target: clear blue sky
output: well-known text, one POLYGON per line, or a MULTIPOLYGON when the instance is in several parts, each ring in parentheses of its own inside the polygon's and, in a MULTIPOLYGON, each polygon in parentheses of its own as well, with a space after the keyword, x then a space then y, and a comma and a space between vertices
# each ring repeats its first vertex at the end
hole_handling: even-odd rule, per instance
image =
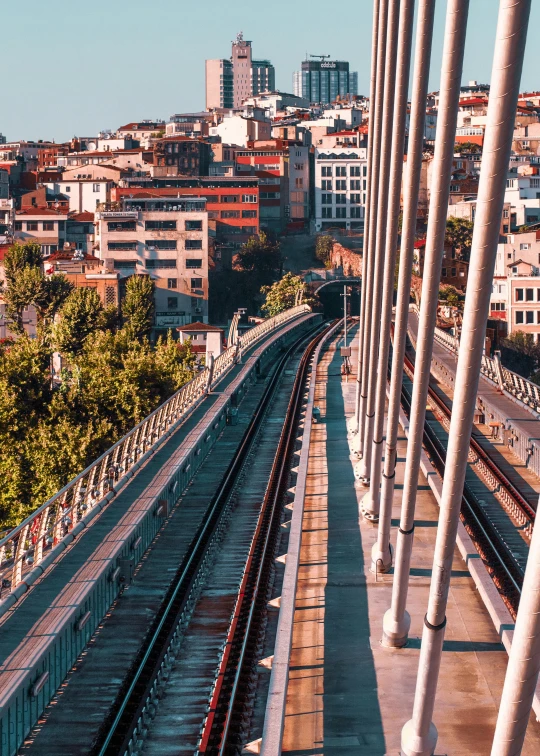
MULTIPOLYGON (((275 0, 266 3, 249 0, 124 0, 27 0, 23 4, 7 0, 2 3, 2 58, 3 66, 0 132, 11 138, 67 140, 74 135, 91 135, 104 128, 114 129, 129 121, 156 117, 167 119, 173 113, 204 108, 204 59, 230 56, 230 41, 240 29, 252 42, 255 57, 271 59, 276 68, 277 88, 292 91, 292 73, 307 53, 326 54, 349 61, 359 73, 359 91, 368 95, 370 56, 372 0, 344 0, 334 3, 328 0, 275 0)), ((471 0, 468 31, 468 40, 463 80, 489 81, 498 6, 497 0, 471 0)), ((534 1, 522 88, 540 88, 540 47, 534 33, 540 28, 540 2, 534 1)), ((437 24, 430 89, 438 89, 446 0, 437 0, 437 24)))

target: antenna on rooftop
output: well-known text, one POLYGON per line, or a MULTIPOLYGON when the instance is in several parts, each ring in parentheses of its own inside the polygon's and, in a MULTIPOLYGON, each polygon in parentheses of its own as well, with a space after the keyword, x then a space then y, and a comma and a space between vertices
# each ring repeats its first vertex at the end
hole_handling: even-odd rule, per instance
POLYGON ((313 58, 320 58, 321 60, 330 59, 331 56, 329 55, 318 55, 310 54, 310 57, 313 58))

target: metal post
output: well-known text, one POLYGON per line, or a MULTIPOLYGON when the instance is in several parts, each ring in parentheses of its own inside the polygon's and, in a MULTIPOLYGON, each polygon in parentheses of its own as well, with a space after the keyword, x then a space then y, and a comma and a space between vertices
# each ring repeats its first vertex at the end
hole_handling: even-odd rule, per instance
POLYGON ((362 390, 364 417, 360 416, 360 432, 363 432, 362 451, 362 461, 355 473, 364 485, 369 485, 369 479, 374 416, 374 401, 380 321, 382 279, 383 275, 387 212, 393 125, 397 46, 398 38, 400 0, 390 0, 389 5, 386 45, 386 50, 380 159, 378 184, 376 232, 369 282, 372 289, 366 304, 365 328, 369 338, 364 354, 367 369, 362 375, 362 390), (365 374, 367 381, 363 382, 365 374))
POLYGON ((397 541, 395 571, 391 605, 383 620, 383 645, 401 647, 407 642, 410 619, 406 609, 410 565, 414 528, 414 518, 431 362, 440 281, 455 138, 469 0, 448 0, 437 129, 433 167, 433 184, 430 201, 429 218, 424 267, 419 329, 416 353, 415 377, 412 397, 401 515, 397 541))
POLYGON ((362 364, 362 348, 364 331, 366 263, 369 237, 369 208, 371 193, 372 161, 374 126, 374 106, 376 89, 377 67, 377 55, 379 24, 379 10, 380 0, 374 0, 372 39, 371 72, 370 87, 370 109, 368 131, 367 163, 368 167, 367 176, 367 187, 364 220, 364 231, 360 311, 358 335, 358 348, 355 408, 355 414, 348 426, 352 434, 358 433, 359 421, 360 395, 362 364))
POLYGON ((435 0, 420 0, 418 12, 410 124, 409 128, 407 162, 404 184, 404 202, 394 334, 384 462, 380 500, 380 509, 377 544, 373 559, 378 561, 380 570, 388 569, 392 562, 390 543, 391 520, 395 480, 395 474, 403 368, 406 342, 415 236, 423 152, 425 119, 435 8, 435 0))
MULTIPOLYGON (((442 653, 448 593, 471 436, 500 227, 530 7, 530 0, 501 0, 497 30, 481 171, 461 339, 456 375, 455 390, 429 598, 423 633, 412 719, 404 727, 402 733, 402 755, 407 756, 431 756, 434 752, 437 736, 436 729, 431 721, 442 653)), ((496 736, 500 744, 509 733, 515 740, 513 747, 504 746, 492 753, 516 755, 521 751, 516 746, 526 727, 526 701, 522 699, 513 704, 514 681, 519 673, 527 643, 527 608, 532 609, 538 597, 526 592, 525 585, 520 610, 524 607, 523 618, 513 643, 508 682, 499 718, 501 725, 496 736), (507 720, 506 714, 513 718, 513 723, 507 720)), ((540 564, 536 555, 536 565, 531 563, 533 577, 540 564)), ((521 692, 527 697, 530 678, 521 692)), ((536 666, 532 663, 528 671, 532 677, 536 666)), ((526 587, 532 587, 530 575, 526 587)), ((539 650, 538 637, 534 643, 539 650)))
MULTIPOLYGON (((414 12, 414 0, 402 0, 400 12, 396 80, 394 103, 394 127, 392 139, 388 212, 386 224, 386 237, 378 359, 375 373, 376 387, 374 392, 375 410, 371 458, 370 490, 363 499, 363 512, 370 520, 379 516, 380 488, 382 465, 383 434, 386 398, 387 372, 394 287, 396 256, 398 237, 398 229, 405 134, 414 12)), ((381 559, 376 542, 372 551, 373 565, 386 571, 389 565, 381 559)))
POLYGON ((344 305, 344 347, 347 347, 347 299, 348 295, 347 291, 347 287, 348 286, 344 285, 344 292, 341 296, 343 297, 344 305))
POLYGON ((371 187, 369 213, 369 236, 367 254, 363 272, 363 291, 362 295, 365 299, 364 312, 362 351, 362 364, 359 406, 359 420, 357 446, 357 453, 361 457, 363 453, 363 447, 365 416, 365 404, 367 397, 368 374, 372 321, 371 315, 372 299, 372 289, 378 210, 380 165, 381 155, 382 121, 384 98, 384 87, 385 73, 389 0, 380 0, 377 52, 377 79, 375 105, 373 111, 374 126, 373 149, 371 167, 371 187))
POLYGON ((509 659, 491 754, 495 756, 515 756, 521 753, 540 669, 540 527, 535 526, 532 537, 509 659))

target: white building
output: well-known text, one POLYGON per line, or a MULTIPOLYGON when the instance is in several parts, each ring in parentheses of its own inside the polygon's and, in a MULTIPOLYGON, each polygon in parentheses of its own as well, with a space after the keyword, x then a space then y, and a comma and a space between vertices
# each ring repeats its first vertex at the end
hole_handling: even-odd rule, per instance
POLYGON ((513 225, 517 227, 531 223, 540 222, 540 175, 522 175, 511 173, 508 178, 506 184, 505 199, 505 203, 509 203, 512 207, 513 225))
POLYGON ((143 198, 137 197, 132 199, 124 198, 122 209, 99 208, 96 215, 99 249, 96 253, 105 262, 108 269, 118 271, 125 277, 138 274, 150 275, 155 284, 155 298, 156 312, 155 331, 158 336, 160 332, 193 322, 208 322, 208 217, 205 198, 180 199, 176 197, 143 198))
POLYGON ((347 147, 339 147, 334 150, 330 149, 315 149, 315 227, 316 231, 332 228, 355 229, 362 228, 364 223, 367 182, 367 148, 347 147))
MULTIPOLYGON (((44 184, 52 193, 64 195, 69 198, 69 211, 77 213, 89 212, 94 213, 98 204, 107 202, 110 198, 110 191, 115 182, 102 177, 98 179, 91 177, 92 168, 99 168, 102 175, 102 167, 88 166, 88 172, 81 168, 79 175, 71 178, 64 178, 64 174, 60 174, 62 178, 53 182, 48 182, 44 184)), ((117 182, 121 173, 120 169, 114 168, 117 182)))
POLYGON ((309 108, 309 101, 296 95, 282 92, 270 92, 266 91, 252 96, 244 100, 243 106, 255 106, 264 110, 269 118, 274 119, 279 111, 284 111, 288 108, 295 109, 304 109, 309 108))
POLYGON ((272 124, 265 114, 264 110, 258 107, 246 106, 243 114, 232 114, 224 118, 222 122, 218 125, 210 128, 210 136, 216 136, 221 138, 222 143, 229 145, 234 145, 246 147, 249 141, 261 141, 271 139, 272 124))

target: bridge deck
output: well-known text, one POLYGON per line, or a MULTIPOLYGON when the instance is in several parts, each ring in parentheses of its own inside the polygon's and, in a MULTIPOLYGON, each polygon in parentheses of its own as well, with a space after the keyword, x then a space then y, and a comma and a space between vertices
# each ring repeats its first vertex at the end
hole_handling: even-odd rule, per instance
MULTIPOLYGON (((531 410, 517 400, 501 393, 493 383, 481 375, 479 385, 478 394, 487 406, 494 407, 507 427, 512 427, 518 436, 522 435, 522 440, 516 439, 515 444, 516 451, 523 453, 528 445, 529 441, 535 440, 540 444, 540 418, 531 410)), ((457 365, 457 356, 435 341, 433 349, 433 368, 437 375, 451 386, 454 382, 457 365)), ((415 313, 409 312, 409 331, 416 340, 418 331, 418 318, 415 313)), ((532 469, 536 468, 539 473, 537 460, 528 459, 528 466, 532 469)))
MULTIPOLYGON (((207 397, 106 508, 61 556, 58 560, 0 621, 0 708, 7 706, 16 688, 30 683, 40 670, 39 661, 63 625, 80 614, 85 595, 96 576, 125 543, 133 525, 147 515, 150 507, 154 505, 173 468, 179 464, 209 423, 208 412, 214 417, 227 404, 230 393, 244 380, 245 364, 234 367, 221 383, 218 390, 207 397)), ((256 360, 266 347, 267 340, 251 350, 248 362, 256 360)), ((270 342, 307 319, 302 318, 278 332, 270 334, 270 342)), ((55 659, 66 675, 71 665, 64 649, 65 658, 55 659)), ((81 651, 84 644, 82 637, 80 641, 81 651)))
MULTIPOLYGON (((320 408, 323 421, 313 427, 304 518, 283 745, 282 753, 332 756, 343 753, 376 756, 399 753, 401 728, 411 715, 423 619, 426 609, 439 507, 423 475, 419 480, 415 539, 408 609, 413 617, 408 648, 390 651, 379 646, 383 615, 390 602, 392 575, 375 576, 369 571, 371 547, 376 535, 375 527, 359 517, 359 501, 364 491, 354 492, 353 460, 349 456, 345 419, 353 413, 355 384, 353 377, 343 384, 339 372, 340 358, 334 341, 319 366, 315 404, 320 408)), ((439 732, 438 754, 482 756, 489 753, 508 658, 461 556, 456 549, 448 609, 448 622, 434 720, 439 732)), ((398 450, 397 484, 394 502, 392 543, 398 522, 406 443, 401 433, 398 450)), ((540 726, 531 718, 523 755, 531 756, 540 752, 540 726)), ((357 362, 353 343, 353 367, 357 362)))

